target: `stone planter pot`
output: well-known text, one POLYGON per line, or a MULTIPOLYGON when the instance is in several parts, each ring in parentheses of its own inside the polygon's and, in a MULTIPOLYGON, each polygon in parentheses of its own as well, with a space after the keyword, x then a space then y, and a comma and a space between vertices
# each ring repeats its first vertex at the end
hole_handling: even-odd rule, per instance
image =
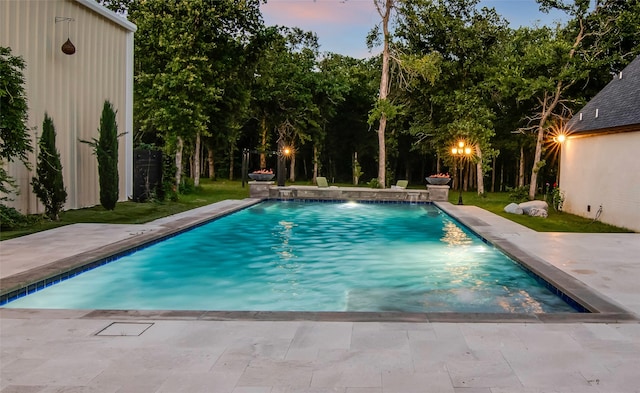
POLYGON ((444 185, 448 184, 451 179, 450 177, 427 177, 425 178, 427 182, 428 183, 432 185, 444 185))
POLYGON ((250 179, 254 180, 255 181, 268 181, 272 180, 275 176, 275 174, 254 173, 249 173, 248 175, 250 179))

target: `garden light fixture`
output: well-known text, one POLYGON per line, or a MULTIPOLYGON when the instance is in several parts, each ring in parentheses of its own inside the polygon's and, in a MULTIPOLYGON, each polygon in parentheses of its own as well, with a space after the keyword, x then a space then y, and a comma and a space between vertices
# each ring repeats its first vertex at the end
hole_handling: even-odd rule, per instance
POLYGON ((463 163, 463 159, 470 156, 472 152, 472 148, 466 145, 464 141, 460 140, 457 145, 452 148, 451 152, 454 158, 459 157, 459 181, 458 179, 459 192, 458 205, 463 205, 462 192, 462 185, 463 163))
POLYGON ((285 159, 291 155, 291 148, 287 146, 282 146, 279 150, 277 156, 278 156, 276 172, 277 174, 277 186, 281 187, 285 185, 286 172, 285 165, 285 159))

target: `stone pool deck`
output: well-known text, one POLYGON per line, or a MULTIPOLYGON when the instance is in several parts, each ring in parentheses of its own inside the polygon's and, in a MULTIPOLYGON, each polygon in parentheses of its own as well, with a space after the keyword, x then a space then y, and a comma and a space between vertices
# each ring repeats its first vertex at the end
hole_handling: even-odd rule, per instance
MULTIPOLYGON (((483 237, 518 245, 520 250, 555 267, 600 294, 602 298, 628 312, 618 323, 578 322, 567 319, 496 322, 392 322, 374 315, 367 321, 348 320, 339 315, 319 321, 284 314, 277 319, 260 313, 239 318, 217 314, 209 318, 202 313, 142 312, 116 312, 83 310, 24 310, 0 309, 0 392, 325 392, 455 392, 459 393, 640 392, 640 323, 632 317, 640 315, 640 234, 538 233, 478 208, 440 203, 441 207, 482 233, 483 237)), ((5 288, 92 256, 119 249, 161 234, 168 234, 199 221, 256 202, 251 200, 227 201, 142 225, 78 224, 0 243, 0 288, 5 288)))

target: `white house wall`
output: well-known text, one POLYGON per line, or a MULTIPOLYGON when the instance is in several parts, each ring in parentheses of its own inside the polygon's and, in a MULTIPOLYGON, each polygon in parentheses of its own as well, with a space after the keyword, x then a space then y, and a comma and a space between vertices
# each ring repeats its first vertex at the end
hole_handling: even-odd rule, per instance
POLYGON ((606 223, 640 232, 640 132, 621 133, 572 138, 568 138, 562 148, 560 179, 560 187, 565 193, 564 211, 588 218, 595 218, 601 205, 603 210, 598 220, 606 223))
POLYGON ((57 134, 56 144, 61 156, 64 183, 68 194, 65 210, 97 205, 99 201, 99 191, 97 162, 91 147, 79 141, 98 138, 99 122, 104 101, 109 100, 117 111, 116 119, 119 133, 128 133, 119 139, 119 200, 126 200, 132 189, 131 168, 132 132, 131 105, 133 31, 88 8, 82 1, 66 0, 2 0, 0 4, 0 46, 11 47, 13 56, 22 56, 26 63, 25 75, 31 133, 34 150, 30 157, 31 171, 18 163, 8 165, 9 174, 19 183, 20 195, 14 198, 13 206, 26 213, 40 213, 43 208, 31 190, 30 182, 35 173, 37 150, 37 139, 40 135, 45 112, 53 119, 57 134), (60 48, 69 37, 76 48, 75 55, 65 55, 60 48), (56 22, 56 17, 74 18, 72 22, 56 22))

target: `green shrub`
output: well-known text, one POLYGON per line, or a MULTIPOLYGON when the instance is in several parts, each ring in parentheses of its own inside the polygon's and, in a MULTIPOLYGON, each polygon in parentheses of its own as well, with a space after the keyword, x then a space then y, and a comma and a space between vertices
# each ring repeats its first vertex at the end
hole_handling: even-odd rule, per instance
POLYGON ((554 187, 550 195, 550 200, 549 202, 552 207, 557 211, 562 211, 563 204, 564 202, 565 196, 563 191, 561 191, 559 187, 554 187))
POLYGON ((119 196, 118 152, 118 139, 122 134, 118 135, 116 120, 116 112, 109 101, 105 101, 103 107, 102 113, 100 121, 99 136, 99 140, 86 141, 82 140, 81 142, 86 143, 92 146, 97 157, 98 165, 100 192, 100 204, 107 210, 114 210, 119 196))
POLYGON ((381 188, 377 178, 372 178, 367 184, 372 188, 381 188))
POLYGON ((37 222, 37 218, 34 216, 30 216, 24 215, 14 208, 7 206, 3 204, 0 204, 0 230, 6 230, 4 231, 13 230, 22 227, 27 227, 37 222))
POLYGON ((37 176, 32 178, 32 185, 35 194, 45 207, 45 215, 50 219, 57 221, 59 220, 59 214, 63 207, 67 197, 67 193, 64 186, 60 156, 55 144, 56 134, 55 128, 52 119, 45 113, 43 124, 43 132, 40 138, 39 145, 40 150, 38 156, 36 171, 37 176))
POLYGON ((192 178, 184 177, 183 177, 180 184, 179 191, 180 194, 185 194, 185 195, 194 193, 196 189, 194 181, 192 178))
POLYGON ((525 186, 513 188, 509 187, 506 187, 506 191, 509 192, 509 200, 513 201, 514 202, 523 202, 528 200, 529 189, 529 185, 525 185, 525 186))
POLYGON ((16 183, 6 170, 5 163, 20 160, 26 167, 30 169, 29 159, 27 153, 32 151, 27 121, 28 117, 27 99, 24 87, 25 81, 23 70, 27 67, 21 56, 12 56, 10 48, 0 46, 0 200, 9 200, 8 195, 16 190, 16 183))
POLYGON ((162 161, 162 183, 161 192, 158 198, 160 201, 169 200, 174 202, 178 201, 178 193, 175 184, 174 178, 170 176, 166 176, 165 174, 170 174, 176 172, 176 167, 174 158, 169 154, 163 154, 162 161))

